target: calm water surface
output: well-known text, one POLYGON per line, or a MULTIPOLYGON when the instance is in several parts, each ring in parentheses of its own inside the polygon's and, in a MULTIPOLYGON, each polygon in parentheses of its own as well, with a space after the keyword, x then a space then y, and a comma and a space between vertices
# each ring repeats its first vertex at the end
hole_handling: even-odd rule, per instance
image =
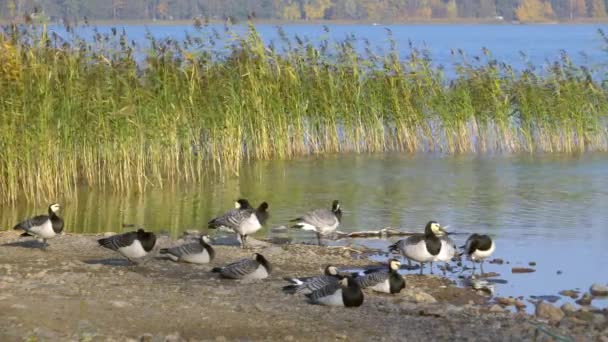
MULTIPOLYGON (((449 74, 452 70, 452 63, 462 60, 453 56, 451 50, 460 49, 467 55, 470 62, 475 62, 472 57, 482 55, 482 48, 488 48, 499 62, 504 62, 516 68, 522 68, 527 65, 542 66, 548 61, 558 60, 562 50, 567 52, 575 63, 593 67, 605 64, 606 54, 602 49, 606 47, 597 31, 601 29, 608 33, 608 25, 599 23, 572 25, 561 24, 549 25, 483 25, 479 24, 409 25, 343 25, 335 24, 327 25, 328 33, 322 25, 280 25, 288 37, 292 39, 297 36, 316 45, 322 40, 341 41, 350 36, 357 37, 357 42, 353 44, 359 52, 364 52, 364 40, 369 41, 372 51, 383 55, 390 47, 387 31, 390 30, 400 52, 404 57, 410 52, 409 43, 418 48, 427 48, 435 65, 444 65, 449 74)), ((227 37, 223 25, 211 25, 198 34, 193 26, 173 25, 124 25, 119 27, 124 28, 130 39, 136 41, 144 52, 147 33, 156 38, 183 39, 187 33, 196 36, 208 37, 214 29, 223 37, 227 37)), ((258 24, 256 28, 264 41, 268 44, 272 43, 280 48, 282 44, 276 25, 258 24)), ((89 27, 80 27, 75 30, 80 35, 90 39, 93 35, 93 29, 89 27)), ((246 25, 235 25, 230 29, 238 34, 246 33, 246 25)), ((61 26, 51 26, 52 30, 67 38, 69 36, 61 26)), ((110 33, 112 26, 98 26, 98 30, 103 33, 110 33)), ((221 49, 223 44, 216 44, 215 49, 221 49)))
MULTIPOLYGON (((372 155, 344 155, 286 161, 258 162, 245 166, 240 178, 221 183, 165 189, 153 189, 144 195, 120 196, 83 189, 77 200, 65 201, 63 212, 68 230, 74 232, 126 231, 122 223, 137 224, 156 231, 166 231, 175 236, 187 229, 204 229, 209 218, 232 207, 235 198, 245 196, 257 204, 263 200, 270 202, 271 219, 266 228, 257 235, 269 237, 271 228, 287 224, 288 220, 311 208, 329 206, 332 199, 340 199, 345 213, 340 230, 351 231, 376 229, 389 226, 405 230, 422 230, 426 222, 433 219, 449 226, 449 231, 465 234, 454 236, 458 243, 464 242, 468 233, 488 233, 497 241, 495 256, 511 263, 502 265, 486 264, 485 271, 496 271, 509 283, 497 285, 497 295, 556 295, 560 290, 578 288, 585 290, 594 282, 608 283, 608 157, 604 154, 591 154, 580 156, 514 156, 454 157, 423 155, 376 154, 372 155), (537 262, 536 273, 511 275, 512 266, 527 266, 530 261, 537 262)), ((46 210, 45 205, 2 208, 2 225, 10 228, 17 220, 46 210)), ((384 250, 391 241, 373 239, 352 241, 340 240, 336 244, 357 243, 384 250)), ((290 235, 297 241, 313 241, 313 234, 291 230, 290 235)), ((607 306, 606 301, 595 301, 594 305, 607 306)))

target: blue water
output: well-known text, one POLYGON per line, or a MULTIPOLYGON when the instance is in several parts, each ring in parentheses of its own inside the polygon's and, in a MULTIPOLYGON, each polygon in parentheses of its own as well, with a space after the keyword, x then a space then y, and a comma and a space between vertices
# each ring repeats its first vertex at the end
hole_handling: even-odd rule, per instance
MULTIPOLYGON (((604 64, 607 52, 602 50, 608 48, 597 31, 601 29, 608 33, 608 24, 505 25, 455 24, 432 25, 428 24, 412 25, 339 25, 333 24, 326 27, 319 25, 281 25, 288 38, 292 39, 297 36, 316 45, 325 40, 332 42, 342 41, 349 37, 356 37, 355 48, 363 54, 367 40, 373 53, 384 55, 390 48, 388 31, 390 30, 401 56, 406 56, 411 52, 409 42, 415 47, 428 49, 434 64, 443 66, 450 71, 455 61, 460 63, 463 59, 451 53, 461 48, 470 62, 475 62, 475 56, 483 56, 482 49, 487 48, 498 62, 504 62, 519 69, 529 64, 538 67, 559 59, 561 51, 565 51, 575 63, 593 68, 604 64)), ((143 52, 146 45, 146 33, 156 38, 170 38, 181 40, 188 34, 195 36, 210 37, 214 30, 223 38, 228 37, 223 25, 211 25, 198 32, 193 26, 135 25, 118 26, 119 32, 124 28, 130 40, 136 41, 143 52)), ((265 42, 280 48, 283 44, 276 26, 259 24, 256 28, 265 42)), ((93 27, 78 27, 75 32, 90 39, 93 33, 93 27)), ((229 29, 236 34, 243 34, 248 29, 243 25, 235 25, 229 29)), ((69 36, 61 26, 50 26, 51 30, 66 38, 69 36)), ((111 26, 98 26, 99 33, 111 33, 111 26)), ((224 46, 218 43, 214 48, 219 50, 224 46)))

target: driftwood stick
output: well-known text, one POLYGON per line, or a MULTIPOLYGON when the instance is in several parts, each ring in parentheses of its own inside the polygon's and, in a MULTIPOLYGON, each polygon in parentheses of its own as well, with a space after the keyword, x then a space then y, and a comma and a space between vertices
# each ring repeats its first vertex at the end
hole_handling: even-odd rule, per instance
POLYGON ((337 239, 348 238, 375 237, 380 238, 384 238, 394 236, 407 236, 417 234, 413 232, 408 232, 395 229, 390 227, 386 227, 378 230, 368 231, 361 231, 348 233, 339 231, 336 231, 337 239))

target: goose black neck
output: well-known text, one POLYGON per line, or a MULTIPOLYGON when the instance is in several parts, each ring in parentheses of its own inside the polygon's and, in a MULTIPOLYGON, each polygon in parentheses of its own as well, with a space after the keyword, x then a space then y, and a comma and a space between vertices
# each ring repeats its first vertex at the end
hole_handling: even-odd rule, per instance
POLYGON ((342 289, 343 295, 343 302, 346 307, 356 307, 360 306, 363 302, 364 296, 358 283, 353 280, 349 280, 349 283, 347 287, 342 289))
POLYGON ((211 261, 214 257, 215 252, 212 246, 207 243, 201 238, 200 242, 204 249, 208 252, 210 260, 211 258, 211 261))

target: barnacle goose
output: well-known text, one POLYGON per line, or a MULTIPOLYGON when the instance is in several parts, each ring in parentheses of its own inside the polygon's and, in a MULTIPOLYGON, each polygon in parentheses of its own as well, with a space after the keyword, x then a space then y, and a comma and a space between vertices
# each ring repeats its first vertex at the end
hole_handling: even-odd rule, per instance
POLYGON ((311 303, 316 304, 320 304, 330 306, 359 307, 364 301, 364 296, 358 283, 351 276, 345 276, 337 282, 329 284, 321 288, 306 295, 311 303))
POLYGON ((212 229, 223 227, 229 228, 237 233, 242 248, 246 248, 246 242, 247 236, 255 233, 265 224, 269 217, 268 211, 269 206, 267 202, 262 202, 257 209, 252 208, 247 200, 243 199, 239 199, 236 204, 236 208, 233 209, 220 216, 213 219, 208 223, 208 227, 212 229))
POLYGON ((429 221, 426 226, 424 234, 415 234, 405 239, 400 240, 389 247, 389 251, 394 252, 399 252, 407 258, 418 262, 421 264, 420 271, 422 275, 424 263, 436 261, 442 249, 442 243, 440 238, 446 234, 445 230, 435 221, 429 221))
POLYGON ((265 257, 258 253, 254 253, 252 258, 248 258, 240 260, 222 267, 217 267, 212 269, 212 272, 218 273, 225 278, 250 280, 267 278, 271 272, 271 266, 265 257))
POLYGON ((209 244, 210 240, 207 235, 202 235, 198 241, 184 244, 169 248, 160 249, 159 253, 164 254, 174 261, 179 262, 178 261, 199 264, 206 264, 213 260, 215 253, 211 245, 209 244))
POLYGON ((294 294, 296 293, 303 294, 307 294, 320 289, 332 283, 335 283, 339 281, 341 277, 340 278, 338 270, 334 265, 329 265, 325 268, 324 275, 315 276, 298 278, 291 278, 287 277, 283 279, 290 282, 291 284, 283 287, 283 291, 290 294, 294 294))
POLYGON ((62 232, 64 227, 64 222, 62 218, 57 215, 57 213, 61 208, 58 203, 53 203, 48 208, 48 215, 39 215, 25 220, 17 224, 12 228, 15 230, 22 230, 25 232, 20 236, 33 236, 42 241, 44 250, 48 245, 47 240, 54 237, 62 232))
POLYGON ((318 244, 321 245, 321 236, 333 233, 337 228, 341 222, 342 214, 339 201, 337 200, 333 200, 331 210, 326 208, 317 209, 307 212, 302 216, 291 220, 291 222, 296 222, 291 228, 299 228, 303 230, 307 230, 314 231, 317 236, 318 244))
POLYGON ((388 268, 364 272, 362 275, 357 275, 354 279, 363 289, 370 288, 375 291, 391 294, 399 293, 406 285, 404 278, 397 272, 401 266, 401 263, 396 259, 389 259, 388 268))
POLYGON ((118 252, 133 263, 133 259, 141 258, 145 256, 153 249, 156 242, 156 237, 154 233, 150 232, 145 232, 143 228, 138 230, 121 234, 119 234, 104 238, 98 240, 99 245, 105 248, 118 252))
POLYGON ((461 254, 466 254, 473 263, 474 270, 475 268, 475 261, 480 261, 480 266, 482 275, 484 273, 483 268, 483 263, 486 258, 492 255, 495 250, 495 244, 493 240, 487 235, 482 235, 474 233, 467 240, 464 246, 461 247, 465 249, 461 254))

